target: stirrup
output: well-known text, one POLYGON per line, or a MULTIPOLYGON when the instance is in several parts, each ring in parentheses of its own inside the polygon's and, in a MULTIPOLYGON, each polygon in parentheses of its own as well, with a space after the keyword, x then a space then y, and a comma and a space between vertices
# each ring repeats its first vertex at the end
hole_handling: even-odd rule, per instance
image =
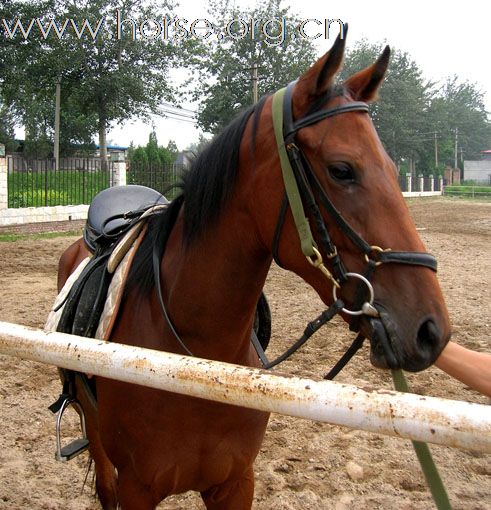
POLYGON ((59 461, 68 461, 87 450, 89 446, 89 440, 87 439, 85 417, 83 410, 79 402, 72 397, 66 396, 62 402, 56 417, 56 447, 55 458, 59 461), (64 411, 71 405, 79 412, 81 429, 83 438, 77 439, 62 447, 61 444, 61 422, 64 411))

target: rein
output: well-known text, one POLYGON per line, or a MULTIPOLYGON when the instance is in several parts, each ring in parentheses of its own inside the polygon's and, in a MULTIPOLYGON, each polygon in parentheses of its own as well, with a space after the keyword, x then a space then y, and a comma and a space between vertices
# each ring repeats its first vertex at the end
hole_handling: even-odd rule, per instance
MULTIPOLYGON (((326 110, 321 110, 294 121, 292 111, 293 82, 288 87, 276 92, 273 97, 273 123, 285 188, 285 195, 280 210, 274 236, 272 250, 275 261, 281 266, 278 252, 281 233, 288 205, 292 212, 303 253, 309 263, 316 268, 332 283, 334 303, 307 326, 302 337, 281 355, 270 363, 253 329, 251 339, 264 368, 268 369, 284 361, 301 347, 311 336, 336 315, 342 312, 352 316, 349 328, 355 331, 359 329, 359 316, 368 316, 372 332, 372 338, 376 336, 382 346, 387 362, 391 368, 395 386, 397 391, 408 391, 407 384, 398 363, 378 311, 374 303, 375 293, 370 280, 376 268, 385 263, 394 263, 427 267, 436 272, 438 263, 431 254, 418 252, 394 251, 371 245, 358 235, 337 210, 323 189, 304 154, 295 142, 296 134, 301 129, 333 116, 351 112, 368 113, 368 104, 361 102, 353 102, 326 110), (341 230, 361 252, 367 264, 363 275, 346 270, 335 245, 332 241, 316 200, 317 194, 322 206, 341 230), (349 277, 359 280, 353 304, 354 310, 348 310, 336 294, 349 277), (318 238, 331 265, 332 272, 324 264, 321 252, 315 241, 303 205, 307 207, 314 222, 318 238), (368 289, 368 301, 365 295, 368 289)), ((428 447, 425 443, 412 441, 438 510, 448 510, 452 507, 428 447)), ((188 355, 193 356, 174 327, 163 299, 160 281, 160 258, 154 246, 153 257, 153 267, 158 299, 165 318, 178 344, 188 355)), ((324 379, 333 379, 361 347, 365 339, 364 335, 359 333, 349 348, 324 379)))
MULTIPOLYGON (((307 326, 301 338, 275 360, 269 361, 258 340, 252 334, 252 340, 264 368, 269 369, 285 360, 295 352, 321 327, 341 312, 353 316, 349 328, 356 332, 359 328, 359 318, 363 315, 370 317, 370 326, 383 348, 386 359, 392 368, 400 368, 374 303, 375 293, 370 280, 376 267, 384 263, 395 263, 422 266, 437 271, 437 260, 429 253, 394 251, 370 245, 347 223, 326 194, 302 151, 296 144, 296 135, 299 130, 330 117, 351 112, 368 113, 368 105, 363 102, 353 102, 313 113, 294 121, 292 109, 292 96, 295 81, 274 94, 272 110, 274 130, 285 187, 285 196, 281 206, 272 246, 273 257, 281 268, 278 251, 283 224, 288 206, 292 211, 302 250, 309 264, 320 270, 332 284, 333 304, 307 326), (367 263, 364 275, 347 271, 335 245, 332 241, 316 200, 316 195, 325 210, 341 230, 361 252, 367 263), (337 293, 349 278, 359 279, 352 310, 347 309, 337 293), (312 218, 322 247, 317 246, 303 205, 307 207, 312 218), (321 248, 329 261, 333 272, 325 266, 321 248)), ((187 355, 194 355, 187 347, 174 327, 164 302, 160 285, 160 257, 154 247, 153 264, 158 300, 166 320, 177 342, 187 355)), ((362 345, 364 337, 359 334, 349 349, 332 370, 324 378, 329 379, 334 377, 362 345)))

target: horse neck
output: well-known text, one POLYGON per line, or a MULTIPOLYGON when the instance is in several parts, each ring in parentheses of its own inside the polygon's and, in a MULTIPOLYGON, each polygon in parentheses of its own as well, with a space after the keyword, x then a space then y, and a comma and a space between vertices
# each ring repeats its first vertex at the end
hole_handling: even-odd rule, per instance
POLYGON ((250 354, 250 332, 257 302, 263 287, 271 261, 270 255, 260 244, 254 230, 254 223, 240 203, 240 199, 233 198, 217 222, 187 248, 182 244, 182 213, 178 218, 162 263, 162 278, 171 316, 180 335, 195 355, 235 362, 243 362, 250 354))

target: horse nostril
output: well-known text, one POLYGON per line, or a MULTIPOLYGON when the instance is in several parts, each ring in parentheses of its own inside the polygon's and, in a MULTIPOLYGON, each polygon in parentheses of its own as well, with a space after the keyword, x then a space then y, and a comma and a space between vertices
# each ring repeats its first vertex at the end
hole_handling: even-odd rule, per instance
POLYGON ((418 345, 422 352, 430 356, 437 351, 440 344, 441 335, 439 329, 433 320, 429 319, 422 323, 418 331, 417 337, 417 341, 418 345))

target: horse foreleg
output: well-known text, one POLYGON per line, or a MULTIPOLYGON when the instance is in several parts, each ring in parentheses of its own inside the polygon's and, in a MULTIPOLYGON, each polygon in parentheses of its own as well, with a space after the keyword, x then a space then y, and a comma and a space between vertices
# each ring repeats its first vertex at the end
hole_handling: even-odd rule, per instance
POLYGON ((121 510, 154 510, 158 503, 153 496, 149 489, 137 479, 131 469, 118 469, 118 497, 121 510))
POLYGON ((207 510, 251 510, 254 492, 254 475, 252 465, 244 474, 242 478, 230 480, 224 483, 209 489, 201 493, 202 498, 206 506, 207 510))
POLYGON ((102 506, 103 510, 117 510, 118 506, 117 491, 117 478, 115 468, 107 456, 101 442, 98 426, 97 408, 91 397, 87 395, 86 389, 77 376, 76 381, 76 388, 77 398, 82 406, 85 415, 87 434, 89 441, 89 451, 94 463, 96 475, 96 491, 102 506))

